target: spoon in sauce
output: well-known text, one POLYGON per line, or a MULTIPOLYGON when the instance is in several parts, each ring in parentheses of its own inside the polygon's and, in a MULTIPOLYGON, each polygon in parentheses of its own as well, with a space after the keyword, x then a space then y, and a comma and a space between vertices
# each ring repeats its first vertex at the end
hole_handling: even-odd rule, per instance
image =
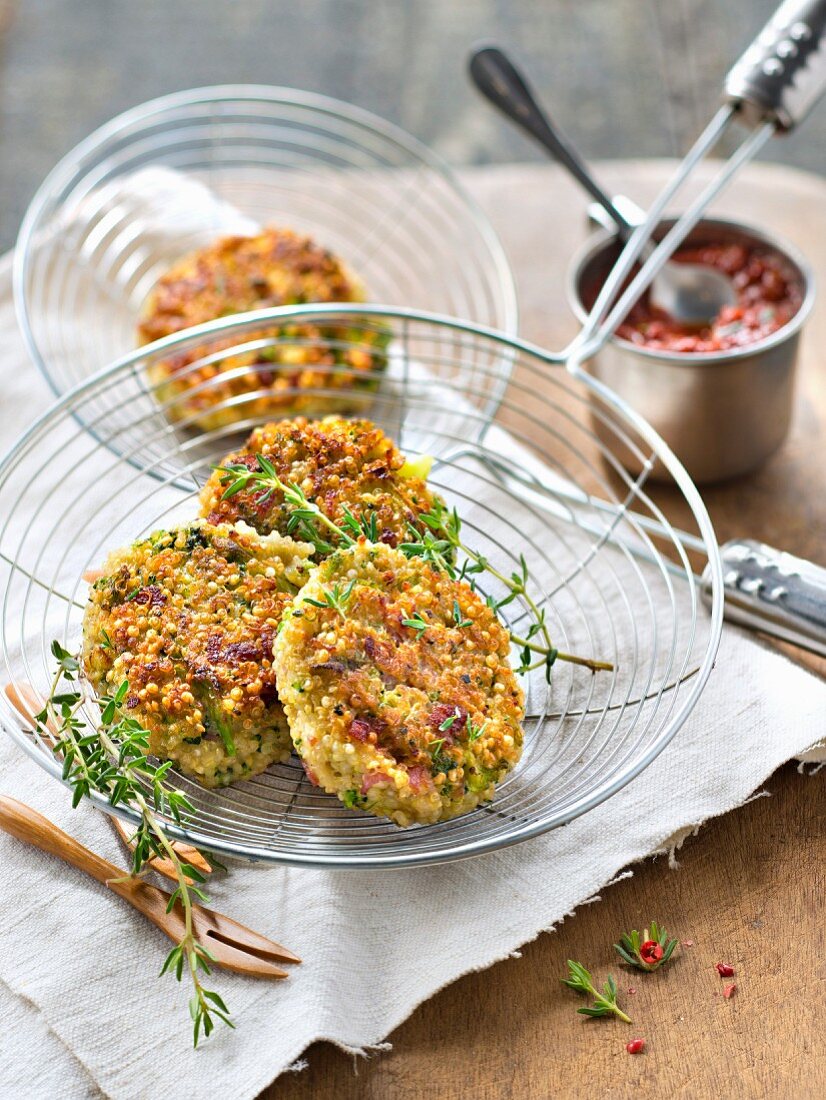
MULTIPOLYGON (((524 78, 503 51, 496 47, 488 46, 475 50, 469 61, 470 76, 478 90, 495 106, 536 140, 562 164, 607 213, 616 226, 620 239, 625 242, 636 226, 617 206, 595 179, 569 141, 554 125, 539 104, 524 78)), ((710 324, 724 307, 736 304, 736 292, 731 282, 723 273, 699 264, 668 262, 651 283, 649 298, 652 305, 686 327, 701 328, 710 324)), ((651 241, 640 256, 643 263, 655 246, 651 241)))

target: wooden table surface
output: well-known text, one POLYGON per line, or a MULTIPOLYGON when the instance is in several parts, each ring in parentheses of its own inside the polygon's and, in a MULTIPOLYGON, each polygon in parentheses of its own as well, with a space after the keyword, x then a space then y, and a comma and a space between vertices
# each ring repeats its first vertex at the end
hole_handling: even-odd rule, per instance
MULTIPOLYGON (((268 1098, 411 1100, 422 1097, 536 1100, 585 1097, 820 1097, 826 1094, 826 883, 826 789, 823 776, 802 776, 789 764, 766 782, 770 794, 704 826, 680 851, 678 871, 662 856, 635 868, 633 876, 603 890, 602 899, 527 946, 521 956, 461 979, 425 1003, 389 1037, 392 1050, 358 1062, 328 1044, 316 1044, 307 1052, 308 1070, 280 1078, 264 1095, 268 1098), (637 1023, 630 1029, 615 1021, 588 1021, 575 1013, 579 1000, 558 984, 568 957, 618 975, 637 1023), (619 933, 653 918, 692 944, 660 975, 633 977, 617 969, 611 945, 619 933), (737 992, 726 1001, 714 964, 722 960, 735 965, 737 992), (631 1058, 623 1047, 632 1034, 646 1037, 646 1053, 631 1058)), ((706 490, 704 494, 720 540, 748 534, 826 565, 826 303, 822 297, 804 335, 794 424, 785 448, 755 475, 706 490)), ((521 334, 554 349, 576 331, 564 301, 562 278, 568 258, 586 234, 582 197, 552 166, 510 166, 467 171, 464 179, 495 222, 516 273, 522 314, 521 334)), ((714 209, 773 229, 796 243, 812 261, 822 286, 826 286, 826 183, 814 177, 777 167, 757 166, 747 171, 714 209)), ((600 170, 608 185, 646 204, 667 176, 667 163, 612 162, 600 170)), ((804 658, 822 673, 826 665, 804 658)))

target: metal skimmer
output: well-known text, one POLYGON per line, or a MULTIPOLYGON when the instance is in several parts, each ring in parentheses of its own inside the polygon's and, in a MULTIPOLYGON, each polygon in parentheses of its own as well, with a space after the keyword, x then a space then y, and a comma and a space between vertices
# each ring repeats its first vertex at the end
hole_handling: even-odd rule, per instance
MULTIPOLYGON (((286 319, 345 325, 349 333, 390 329, 389 367, 378 393, 355 396, 350 410, 375 418, 406 452, 435 455, 432 483, 463 516, 468 541, 507 574, 526 556, 536 597, 542 600, 559 647, 613 661, 615 672, 595 674, 557 662, 550 690, 540 676, 529 681, 525 755, 490 806, 447 823, 405 830, 352 811, 310 786, 297 760, 222 791, 208 792, 178 776, 198 810, 180 835, 215 851, 275 862, 334 867, 402 866, 450 860, 503 847, 571 820, 617 791, 652 761, 686 720, 710 672, 721 630, 720 561, 708 517, 695 486, 653 432, 617 399, 543 350, 477 326, 411 311, 308 306, 225 319, 140 350, 70 392, 30 429, 0 465, 0 554, 10 565, 0 624, 6 678, 46 693, 51 672, 50 641, 77 649, 86 594, 83 571, 99 566, 107 550, 197 512, 197 491, 215 463, 267 414, 248 415, 265 386, 233 400, 234 424, 204 433, 178 398, 165 398, 149 380, 152 363, 173 353, 198 353, 188 370, 254 346, 312 342, 313 337, 260 335, 286 319), (692 520, 691 531, 712 564, 712 614, 701 608, 688 554, 646 485, 654 460, 666 466, 692 520), (512 377, 492 419, 489 388, 501 381, 505 370, 512 377), (631 476, 616 457, 632 451, 642 472, 631 476)), ((40 764, 59 778, 60 764, 4 700, 0 706, 3 725, 40 764)), ((301 394, 307 413, 323 413, 342 392, 319 390, 301 394)), ((524 622, 525 608, 513 603, 506 609, 512 624, 524 622)))

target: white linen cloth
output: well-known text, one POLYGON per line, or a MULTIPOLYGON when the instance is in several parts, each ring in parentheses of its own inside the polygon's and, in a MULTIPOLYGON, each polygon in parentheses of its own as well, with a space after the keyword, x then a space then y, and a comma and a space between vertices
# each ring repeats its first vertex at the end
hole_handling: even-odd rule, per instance
MULTIPOLYGON (((105 1097, 127 1100, 160 1095, 185 1075, 191 1096, 240 1100, 253 1097, 318 1038, 361 1052, 377 1045, 424 1000, 463 973, 489 966, 562 919, 628 865, 663 847, 678 833, 741 804, 779 765, 810 750, 823 736, 826 684, 737 630, 726 629, 715 673, 694 713, 667 750, 640 777, 600 807, 566 827, 497 854, 435 868, 392 872, 333 872, 232 865, 229 875, 209 884, 212 905, 294 949, 305 961, 286 982, 265 984, 218 971, 214 983, 233 1010, 237 1031, 222 1030, 194 1052, 186 1015, 187 986, 155 976, 169 944, 155 929, 80 873, 0 833, 0 1098, 105 1097)), ((0 739, 0 790, 34 806, 98 852, 122 865, 123 853, 105 819, 89 808, 71 811, 67 794, 6 738, 0 739)), ((0 268, 0 393, 4 394, 0 446, 4 451, 50 396, 27 356, 13 315, 8 260, 0 268)))

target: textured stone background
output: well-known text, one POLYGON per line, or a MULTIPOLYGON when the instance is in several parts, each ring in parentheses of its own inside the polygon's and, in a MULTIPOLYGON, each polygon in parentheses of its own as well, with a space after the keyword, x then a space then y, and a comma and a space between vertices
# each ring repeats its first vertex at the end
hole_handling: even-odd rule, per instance
MULTIPOLYGON (((529 159, 540 155, 483 104, 469 86, 463 69, 469 45, 486 38, 514 49, 560 121, 590 157, 662 156, 682 153, 716 106, 723 73, 777 4, 771 0, 288 0, 0 0, 0 21, 8 10, 0 41, 0 248, 11 244, 29 196, 57 158, 99 123, 142 100, 190 86, 233 81, 294 85, 347 99, 396 121, 457 163, 529 159)), ((773 143, 766 156, 821 171, 826 167, 826 110, 824 106, 800 133, 773 143)))

